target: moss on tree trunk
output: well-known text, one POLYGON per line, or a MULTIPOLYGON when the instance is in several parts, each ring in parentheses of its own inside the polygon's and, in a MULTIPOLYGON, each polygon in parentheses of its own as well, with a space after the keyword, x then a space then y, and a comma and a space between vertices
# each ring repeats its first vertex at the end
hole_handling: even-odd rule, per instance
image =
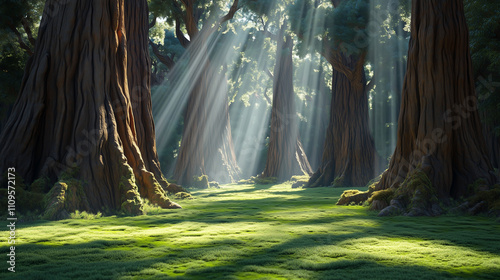
POLYGON ((80 181, 87 198, 88 210, 95 212, 105 208, 113 210, 129 210, 130 214, 140 214, 142 210, 139 193, 163 207, 170 208, 180 207, 167 198, 159 182, 163 182, 159 170, 154 141, 154 127, 152 123, 149 90, 149 62, 147 56, 147 1, 141 1, 56 1, 48 0, 45 6, 45 12, 41 22, 35 52, 28 62, 20 93, 0 140, 1 167, 14 166, 20 175, 30 182, 40 177, 49 176, 55 183, 61 174, 76 168, 74 179, 80 181))
POLYGON ((412 8, 411 38, 409 43, 408 64, 403 89, 403 96, 398 126, 398 135, 396 149, 391 159, 389 167, 373 190, 377 191, 392 188, 396 192, 388 207, 380 213, 385 214, 435 215, 440 213, 438 202, 447 202, 449 198, 469 197, 475 194, 474 189, 469 187, 478 179, 484 179, 487 184, 491 185, 496 181, 486 147, 477 108, 477 100, 474 86, 469 49, 468 32, 461 0, 447 0, 445 1, 413 1, 412 8))

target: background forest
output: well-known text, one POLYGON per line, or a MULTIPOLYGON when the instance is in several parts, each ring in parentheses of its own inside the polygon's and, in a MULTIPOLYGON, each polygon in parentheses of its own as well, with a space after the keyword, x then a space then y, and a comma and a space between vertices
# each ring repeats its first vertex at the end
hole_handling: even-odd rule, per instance
MULTIPOLYGON (((384 171, 396 147, 397 125, 401 107, 403 86, 406 69, 411 17, 409 1, 257 1, 152 1, 138 11, 136 20, 129 20, 128 83, 134 126, 125 129, 130 131, 128 135, 118 128, 119 136, 127 138, 138 133, 137 140, 138 155, 134 150, 135 144, 131 144, 125 165, 132 167, 134 176, 145 189, 139 188, 142 196, 165 206, 170 203, 161 193, 172 183, 188 187, 206 187, 238 182, 283 182, 295 175, 305 175, 294 186, 314 187, 321 186, 364 186, 384 171), (147 25, 148 35, 141 33, 147 25), (135 155, 131 163, 130 153, 135 155)), ((465 13, 470 32, 470 46, 475 84, 486 146, 493 168, 498 168, 499 98, 499 24, 498 4, 485 1, 465 1, 465 13)), ((50 19, 58 14, 65 3, 52 4, 41 1, 7 1, 2 5, 1 56, 1 109, 0 130, 8 130, 6 123, 22 85, 25 66, 34 55, 38 37, 42 15, 50 19)), ((86 168, 67 161, 72 152, 51 156, 58 148, 54 152, 45 151, 20 172, 28 185, 40 178, 43 185, 52 185, 64 172, 92 187, 86 168), (58 158, 67 159, 61 164, 58 158)), ((91 167, 93 156, 79 150, 82 145, 76 130, 76 161, 81 162, 82 155, 91 167)), ((47 149, 47 141, 64 146, 67 137, 54 127, 55 139, 42 141, 47 149)), ((109 198, 89 199, 88 209, 101 208, 109 198)), ((450 119, 460 118, 460 108, 454 107, 443 113, 450 119)), ((27 141, 24 147, 37 153, 35 145, 27 141)), ((96 190, 105 187, 96 179, 96 190)), ((465 181, 473 184, 475 175, 465 181)), ((437 179, 431 177, 431 183, 442 182, 437 179)), ((115 168, 117 179, 122 171, 115 168)), ((467 168, 459 167, 464 176, 467 168)))
MULTIPOLYGON (((381 159, 378 174, 384 169, 395 147, 397 126, 409 36, 409 2, 389 1, 347 1, 341 8, 332 11, 329 2, 285 1, 239 1, 240 8, 233 18, 207 36, 209 47, 204 53, 210 61, 214 78, 210 81, 214 91, 221 91, 227 94, 230 124, 236 162, 230 163, 239 168, 238 179, 257 175, 264 170, 269 143, 270 119, 273 97, 273 74, 277 59, 278 35, 291 37, 292 67, 293 95, 298 131, 303 148, 312 170, 316 170, 320 164, 329 115, 332 90, 332 68, 324 55, 314 49, 314 39, 324 32, 325 27, 335 29, 329 33, 335 43, 345 47, 366 50, 366 61, 364 68, 367 81, 369 125, 376 150, 381 159)), ((172 177, 178 160, 184 122, 183 113, 187 100, 186 85, 194 74, 188 65, 191 58, 186 53, 187 43, 178 37, 176 28, 187 37, 192 37, 176 1, 150 1, 149 10, 150 32, 150 57, 152 66, 151 89, 159 155, 162 170, 167 177, 172 177)), ((6 119, 19 92, 26 62, 33 52, 45 1, 6 1, 2 6, 0 76, 1 112, 0 129, 5 125, 6 119)), ((498 50, 499 16, 495 2, 481 1, 465 1, 465 10, 470 31, 470 44, 477 90, 480 95, 482 120, 490 134, 498 134, 498 106, 499 54, 498 50)), ((200 30, 227 7, 227 1, 197 1, 196 20, 200 30)), ((498 169, 498 145, 491 144, 494 165, 498 169)), ((208 170, 209 179, 226 182, 224 176, 208 170)), ((286 114, 285 119, 293 119, 286 114)))
POLYGON ((0 231, 9 244, 0 244, 0 249, 16 253, 0 278, 25 279, 499 279, 500 275, 500 17, 500 1, 444 0, 440 1, 400 0, 219 0, 90 0, 3 0, 0 6, 0 203, 0 217, 16 227, 0 231))

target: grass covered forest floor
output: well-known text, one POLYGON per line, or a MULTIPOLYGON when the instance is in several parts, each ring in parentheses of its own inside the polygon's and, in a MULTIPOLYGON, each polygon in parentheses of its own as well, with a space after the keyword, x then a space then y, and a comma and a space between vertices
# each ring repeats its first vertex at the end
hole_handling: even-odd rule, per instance
POLYGON ((428 217, 378 217, 365 206, 335 206, 336 202, 345 189, 324 188, 310 189, 292 189, 287 183, 278 185, 225 185, 218 189, 192 191, 195 199, 180 201, 184 209, 176 210, 151 209, 147 215, 132 217, 103 217, 96 219, 71 219, 54 222, 41 221, 18 224, 16 246, 16 273, 7 272, 6 256, 8 231, 1 231, 3 262, 0 279, 395 279, 460 279, 465 278, 500 279, 500 223, 491 218, 454 216, 428 217))

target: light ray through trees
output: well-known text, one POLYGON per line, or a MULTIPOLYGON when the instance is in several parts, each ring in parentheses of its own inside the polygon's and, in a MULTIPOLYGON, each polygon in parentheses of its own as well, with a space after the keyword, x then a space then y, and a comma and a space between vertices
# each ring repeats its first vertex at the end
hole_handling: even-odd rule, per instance
MULTIPOLYGON (((246 45, 256 40, 256 34, 263 31, 257 22, 246 26, 251 18, 248 13, 239 16, 230 28, 223 27, 209 38, 206 44, 198 44, 194 40, 164 82, 153 95, 153 102, 159 155, 168 152, 170 139, 178 132, 179 125, 191 125, 181 123, 190 93, 195 87, 195 82, 207 70, 202 66, 208 63, 215 68, 216 77, 211 78, 205 94, 211 98, 228 98, 232 138, 234 143, 236 159, 244 178, 257 175, 264 167, 269 133, 272 98, 272 78, 271 74, 275 61, 274 55, 276 46, 271 40, 264 43, 268 46, 259 48, 253 45, 252 55, 244 54, 246 45)), ((364 46, 353 46, 358 49, 367 47, 368 53, 365 68, 370 88, 368 96, 370 107, 370 127, 377 151, 386 160, 394 150, 402 84, 406 62, 404 56, 407 50, 408 32, 405 28, 406 22, 405 4, 400 3, 409 1, 386 1, 376 0, 370 2, 370 28, 355 35, 362 37, 355 42, 364 46)), ((322 37, 317 34, 328 25, 328 32, 333 32, 336 26, 324 16, 316 16, 312 14, 304 19, 310 30, 308 37, 299 39, 294 34, 293 39, 297 44, 293 51, 294 69, 294 82, 300 139, 314 169, 320 165, 328 120, 332 85, 332 67, 314 50, 321 49, 322 37)), ((218 107, 208 109, 207 127, 215 126, 220 120, 216 112, 225 109, 218 107)), ((328 13, 331 8, 328 0, 318 6, 321 13, 328 13)), ((172 175, 175 164, 169 163, 165 174, 172 175)), ((210 138, 211 129, 207 129, 203 134, 202 138, 210 138)), ((206 165, 214 165, 219 164, 211 159, 206 159, 206 165)), ((383 161, 383 166, 388 163, 383 161)))

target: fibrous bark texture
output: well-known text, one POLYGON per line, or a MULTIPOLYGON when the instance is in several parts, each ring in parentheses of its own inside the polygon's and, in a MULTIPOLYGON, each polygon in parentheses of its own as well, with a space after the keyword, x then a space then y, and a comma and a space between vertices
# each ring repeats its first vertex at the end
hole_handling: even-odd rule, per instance
POLYGON ((292 56, 293 42, 291 36, 288 35, 284 41, 282 34, 278 38, 278 43, 273 78, 273 96, 271 118, 270 139, 265 169, 260 177, 264 178, 269 177, 275 177, 280 181, 288 180, 292 175, 301 174, 311 174, 312 170, 299 138, 298 128, 294 96, 293 79, 293 65, 292 56))
MULTIPOLYGON (((443 201, 450 197, 456 198, 470 196, 473 190, 467 187, 479 179, 484 179, 489 185, 495 181, 486 147, 477 110, 477 101, 474 86, 469 49, 468 32, 461 0, 436 1, 413 1, 412 8, 411 38, 409 43, 408 64, 403 89, 403 97, 398 125, 398 134, 397 145, 388 169, 383 175, 375 190, 403 188, 412 184, 411 176, 420 173, 426 175, 431 189, 429 193, 443 201)), ((417 214, 435 213, 437 211, 413 211, 417 214)), ((415 197, 421 195, 416 192, 409 194, 415 197)), ((422 207, 432 207, 429 203, 422 207)), ((392 205, 398 201, 393 199, 392 205)))
POLYGON ((374 177, 375 163, 377 157, 372 137, 369 130, 368 113, 368 102, 366 92, 366 80, 364 72, 364 55, 358 58, 338 53, 338 62, 332 63, 333 69, 332 94, 330 117, 320 168, 311 177, 307 187, 330 186, 363 186, 374 177), (339 63, 343 67, 338 67, 339 63))
POLYGON ((163 207, 180 207, 166 197, 159 181, 163 183, 156 156, 149 87, 149 61, 147 55, 147 1, 125 1, 121 0, 101 1, 62 1, 48 0, 46 4, 38 35, 35 52, 28 62, 19 97, 0 139, 1 168, 11 166, 28 182, 43 176, 49 176, 54 182, 63 174, 68 174, 81 182, 88 201, 86 211, 97 211, 105 209, 120 210, 134 214, 142 213, 142 203, 138 192, 163 207))

